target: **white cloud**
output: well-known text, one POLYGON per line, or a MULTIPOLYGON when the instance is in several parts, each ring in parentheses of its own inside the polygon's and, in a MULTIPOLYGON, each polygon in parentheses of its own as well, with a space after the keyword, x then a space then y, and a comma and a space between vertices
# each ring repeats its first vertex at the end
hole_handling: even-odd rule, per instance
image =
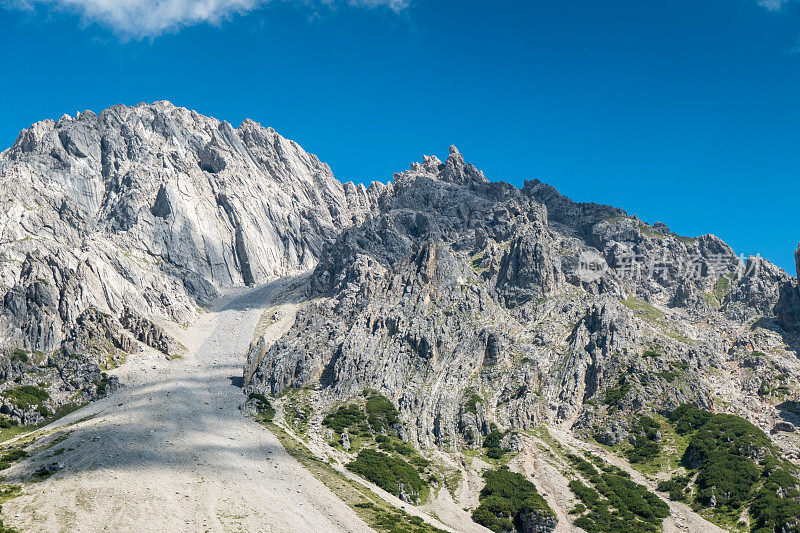
POLYGON ((769 9, 771 11, 780 11, 785 6, 789 4, 792 0, 757 0, 759 6, 769 9))
POLYGON ((779 11, 788 0, 758 0, 758 5, 762 6, 771 11, 779 11))
MULTIPOLYGON (((122 36, 139 38, 157 35, 183 27, 204 23, 217 24, 235 15, 245 13, 266 5, 271 0, 6 0, 5 5, 18 8, 32 8, 39 5, 78 13, 87 21, 100 23, 109 27, 122 36)), ((365 7, 369 8, 386 7, 398 12, 408 7, 409 0, 321 0, 330 7, 343 3, 355 7, 365 7)), ((313 5, 314 0, 294 0, 313 5)))

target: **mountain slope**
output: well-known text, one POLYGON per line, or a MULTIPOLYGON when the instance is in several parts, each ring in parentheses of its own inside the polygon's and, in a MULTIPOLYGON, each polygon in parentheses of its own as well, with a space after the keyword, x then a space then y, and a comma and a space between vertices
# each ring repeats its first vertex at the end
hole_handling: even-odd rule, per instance
MULTIPOLYGON (((199 305, 212 301, 223 288, 259 283, 313 268, 325 243, 333 240, 340 230, 358 220, 371 202, 364 187, 338 183, 324 163, 271 130, 247 120, 239 128, 164 102, 133 107, 115 106, 97 115, 88 111, 77 116, 39 122, 21 133, 12 147, 0 155, 0 295, 0 347, 24 352, 38 364, 8 368, 6 380, 48 365, 67 375, 64 392, 84 391, 83 399, 95 396, 91 383, 100 380, 99 369, 117 365, 140 341, 173 356, 181 350, 154 322, 166 320, 186 323, 194 317, 199 305), (63 370, 70 356, 86 367, 85 372, 63 370), (86 381, 73 388, 69 378, 86 381)), ((52 407, 66 399, 55 390, 52 407)), ((28 421, 36 418, 32 412, 22 417, 28 421)))
MULTIPOLYGON (((607 409, 588 415, 586 401, 602 402, 602 396, 624 373, 645 376, 622 400, 629 410, 648 404, 664 410, 686 401, 710 407, 718 393, 708 371, 763 350, 766 364, 797 377, 796 354, 783 346, 797 341, 794 332, 782 328, 774 311, 781 294, 795 289, 796 281, 763 259, 751 258, 745 264, 725 243, 710 235, 694 238, 679 237, 660 226, 650 226, 612 207, 572 203, 539 182, 528 182, 523 189, 488 181, 453 148, 446 164, 430 158, 403 174, 378 198, 370 218, 348 230, 322 256, 310 282, 316 298, 300 312, 292 330, 264 355, 251 350, 252 389, 272 393, 318 381, 324 397, 333 403, 371 387, 387 392, 406 416, 412 439, 424 446, 464 444, 464 430, 487 432, 488 420, 465 415, 464 406, 471 393, 489 394, 480 401, 494 422, 525 429, 543 420, 576 422, 581 416, 604 416, 607 409), (677 367, 680 381, 666 379, 677 367), (757 318, 762 328, 750 328, 757 318)), ((745 411, 748 388, 725 400, 745 411)))
MULTIPOLYGON (((174 425, 182 443, 206 437, 216 442, 195 454, 201 463, 216 448, 247 447, 260 438, 246 422, 228 444, 221 432, 200 436, 202 424, 230 414, 230 386, 218 365, 220 342, 226 343, 225 363, 242 362, 235 349, 256 329, 243 370, 244 412, 262 420, 275 416, 272 428, 313 465, 326 465, 335 480, 371 485, 384 503, 347 502, 375 528, 387 520, 383 506, 421 505, 403 519, 478 531, 481 526, 528 531, 614 530, 623 520, 636 530, 682 530, 712 521, 726 527, 794 527, 800 518, 800 494, 796 490, 800 413, 800 289, 797 279, 759 257, 742 258, 715 236, 683 237, 610 206, 576 203, 536 180, 519 187, 488 180, 452 146, 445 162, 429 156, 389 182, 366 187, 338 183, 324 163, 271 130, 247 120, 238 128, 161 101, 42 122, 22 132, 12 148, 0 154, 0 399, 0 426, 36 423, 129 385, 118 406, 105 412, 115 420, 131 407, 142 420, 174 425), (242 298, 235 310, 245 322, 234 321, 208 341, 214 350, 195 352, 209 305, 225 294, 282 277, 292 278, 266 300, 242 298), (147 366, 154 356, 172 379, 220 393, 220 406, 182 399, 176 409, 145 405, 147 366)), ((111 456, 140 457, 155 436, 133 434, 110 442, 111 456)), ((270 480, 249 457, 243 467, 213 474, 228 483, 246 471, 260 481, 270 480)), ((105 471, 97 456, 77 448, 74 465, 105 471)), ((76 476, 81 484, 87 474, 78 468, 53 481, 66 495, 76 476)), ((12 471, 23 482, 38 475, 36 457, 12 471)), ((84 434, 104 438, 100 425, 84 434)), ((170 406, 170 389, 156 403, 170 406)))
MULTIPOLYGON (((800 442, 794 431, 800 411, 793 406, 800 393, 800 345, 796 324, 797 280, 760 257, 740 258, 721 240, 711 235, 689 238, 675 235, 663 224, 650 225, 611 206, 574 203, 536 180, 521 188, 489 181, 452 146, 446 162, 430 157, 400 175, 379 194, 366 220, 348 229, 324 252, 309 281, 309 302, 299 309, 291 329, 273 345, 254 341, 244 371, 246 391, 271 395, 279 404, 305 402, 304 412, 313 413, 307 438, 334 455, 352 447, 353 425, 340 436, 311 428, 342 413, 343 406, 376 392, 397 407, 399 422, 390 434, 434 454, 440 450, 455 455, 456 465, 477 454, 495 460, 531 447, 526 436, 549 425, 601 444, 662 476, 679 475, 686 442, 675 436, 662 442, 662 433, 675 433, 665 418, 683 404, 739 415, 769 434, 780 452, 765 446, 751 457, 777 456, 796 461, 800 455, 800 442)), ((731 519, 718 509, 702 490, 696 500, 719 523, 731 519)), ((558 468, 569 473, 579 461, 565 457, 558 468)), ((796 477, 796 467, 786 462, 781 471, 796 477)), ((764 434, 742 421, 743 430, 764 434)), ((465 477, 474 467, 458 467, 465 477)), ((359 450, 339 457, 349 461, 359 450)))

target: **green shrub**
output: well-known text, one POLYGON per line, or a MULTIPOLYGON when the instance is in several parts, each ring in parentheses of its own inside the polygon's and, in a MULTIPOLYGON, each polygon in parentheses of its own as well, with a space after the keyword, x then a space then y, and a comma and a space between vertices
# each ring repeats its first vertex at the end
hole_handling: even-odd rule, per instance
POLYGON ((48 392, 42 388, 31 385, 26 385, 5 391, 1 394, 19 407, 25 410, 29 409, 33 406, 41 407, 44 401, 48 400, 50 396, 48 392))
POLYGON ((701 427, 713 416, 712 413, 700 409, 691 404, 685 403, 676 408, 669 416, 669 420, 675 427, 677 434, 684 435, 701 427))
POLYGON ((477 404, 482 402, 480 395, 473 393, 470 397, 465 404, 464 411, 468 413, 477 414, 477 404))
POLYGON ((754 530, 779 531, 785 530, 787 524, 797 523, 800 513, 800 494, 797 487, 797 478, 782 468, 768 474, 761 489, 756 494, 749 510, 754 530))
POLYGON ((7 462, 14 462, 20 459, 28 457, 28 453, 21 449, 17 448, 13 448, 4 452, 0 458, 0 460, 7 462))
POLYGON ((685 489, 691 480, 691 476, 685 476, 675 475, 670 480, 658 482, 657 490, 668 493, 670 500, 677 501, 688 501, 688 495, 685 489))
MULTIPOLYGON (((797 468, 786 461, 764 433, 754 425, 739 417, 725 414, 713 414, 688 404, 682 404, 669 417, 678 432, 688 436, 688 445, 682 459, 684 466, 698 470, 695 501, 697 505, 716 508, 719 512, 739 515, 742 507, 748 507, 753 531, 764 532, 791 530, 800 520, 800 493, 798 489, 797 468)), ((688 498, 686 486, 691 480, 687 477, 675 477, 669 482, 660 483, 659 490, 668 490, 672 499, 688 498)))
POLYGON ((659 455, 661 448, 657 441, 660 424, 651 417, 645 415, 640 417, 634 425, 632 433, 632 439, 633 448, 625 453, 627 457, 632 463, 643 462, 659 455))
POLYGON ((13 348, 10 357, 11 361, 20 361, 25 363, 29 363, 30 359, 27 351, 17 348, 13 348))
POLYGON ((752 424, 739 417, 723 414, 710 416, 690 437, 689 444, 682 458, 684 466, 700 468, 696 483, 698 488, 698 499, 705 504, 710 504, 712 497, 717 507, 724 505, 737 509, 745 502, 760 476, 760 469, 750 457, 756 456, 760 450, 771 445, 767 436, 752 424))
POLYGON ((363 449, 354 460, 346 465, 348 469, 396 496, 400 496, 400 483, 406 492, 419 496, 420 500, 424 500, 428 490, 427 484, 420 477, 416 469, 411 465, 403 460, 372 449, 363 449))
POLYGON ((471 428, 467 428, 464 432, 464 436, 465 442, 468 446, 471 446, 475 441, 474 433, 473 432, 471 428))
POLYGON ((249 394, 248 399, 252 401, 255 408, 259 416, 259 419, 263 421, 271 422, 274 418, 276 411, 267 398, 261 393, 254 392, 249 394))
POLYGON ((587 513, 580 507, 573 508, 574 514, 581 515, 573 522, 576 526, 593 533, 622 531, 634 533, 656 531, 660 530, 662 519, 669 515, 669 506, 642 485, 635 483, 625 476, 607 472, 605 467, 600 468, 604 471, 600 474, 589 462, 572 453, 568 457, 576 468, 595 488, 590 487, 578 480, 572 480, 568 485, 570 489, 582 503, 587 513))
POLYGON ((555 514, 541 495, 537 491, 535 485, 520 474, 511 471, 504 467, 497 470, 491 470, 484 473, 485 485, 479 495, 480 504, 471 514, 474 521, 495 532, 522 530, 521 515, 529 513, 533 513, 545 518, 555 518, 555 514))
POLYGON ((329 414, 323 419, 323 425, 332 429, 336 432, 340 434, 346 429, 353 427, 365 420, 365 416, 359 407, 355 403, 350 405, 341 407, 336 411, 329 414))
POLYGON ((407 457, 410 457, 416 454, 416 450, 413 447, 406 444, 398 441, 399 442, 394 443, 394 450, 399 453, 407 457))
POLYGON ((383 433, 385 430, 393 428, 399 421, 399 415, 392 402, 385 397, 377 394, 367 398, 366 405, 367 418, 370 426, 376 433, 383 433))
POLYGON ((677 377, 678 373, 674 371, 662 371, 657 373, 657 375, 663 379, 668 383, 673 383, 677 377))
POLYGON ((105 395, 107 385, 110 379, 106 373, 101 373, 101 379, 97 380, 93 382, 96 387, 97 395, 101 396, 105 395))
POLYGON ((495 428, 486 436, 483 443, 483 447, 487 449, 487 457, 494 459, 501 459, 505 452, 505 450, 501 447, 500 442, 504 434, 495 428))
POLYGON ((595 484, 600 482, 599 472, 593 465, 580 456, 571 453, 566 456, 575 467, 577 471, 581 473, 583 477, 595 484))
POLYGON ((631 383, 628 383, 625 375, 621 376, 617 385, 606 390, 605 395, 605 403, 611 407, 616 407, 621 399, 625 396, 632 387, 631 383))

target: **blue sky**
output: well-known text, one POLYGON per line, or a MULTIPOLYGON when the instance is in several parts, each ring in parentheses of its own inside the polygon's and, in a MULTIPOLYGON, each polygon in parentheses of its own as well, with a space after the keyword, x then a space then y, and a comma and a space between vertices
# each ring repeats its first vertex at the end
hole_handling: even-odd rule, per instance
POLYGON ((793 250, 800 239, 800 0, 545 1, 353 0, 97 0, 0 0, 0 146, 10 146, 21 129, 36 121, 82 110, 164 99, 237 124, 247 117, 272 126, 329 163, 340 180, 385 181, 426 152, 444 157, 451 143, 491 178, 521 185, 524 178, 541 178, 575 200, 615 204, 649 222, 662 221, 682 235, 717 234, 743 254, 761 254, 794 274, 793 250))

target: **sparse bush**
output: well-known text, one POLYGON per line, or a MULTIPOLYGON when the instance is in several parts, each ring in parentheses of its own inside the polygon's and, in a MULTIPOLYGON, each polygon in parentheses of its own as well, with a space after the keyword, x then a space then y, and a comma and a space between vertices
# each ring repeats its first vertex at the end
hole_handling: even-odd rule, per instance
POLYGON ((375 394, 367 398, 366 405, 367 418, 370 426, 376 433, 382 433, 387 429, 393 428, 399 422, 399 415, 392 402, 382 395, 375 394))
POLYGON ((520 474, 511 471, 504 467, 497 470, 491 470, 484 473, 486 483, 479 496, 480 504, 471 514, 474 521, 495 532, 522 530, 521 517, 522 513, 534 513, 542 517, 555 518, 555 514, 541 495, 537 491, 535 485, 520 474))
POLYGON ((2 392, 2 395, 22 409, 27 410, 34 406, 38 407, 42 407, 44 401, 48 400, 50 397, 49 393, 41 387, 30 385, 25 385, 2 392))
POLYGON ((629 383, 624 375, 621 376, 617 385, 606 390, 605 395, 605 404, 613 408, 617 406, 619 402, 629 391, 633 386, 629 383))
POLYGON ((346 465, 348 469, 396 496, 400 496, 400 484, 406 493, 418 496, 422 500, 427 494, 428 488, 426 483, 421 479, 416 469, 406 461, 372 449, 363 449, 354 460, 346 465))
POLYGON ((329 414, 323 419, 323 424, 338 433, 342 433, 346 429, 353 427, 365 420, 365 416, 357 404, 351 404, 351 405, 339 407, 336 411, 329 414))

